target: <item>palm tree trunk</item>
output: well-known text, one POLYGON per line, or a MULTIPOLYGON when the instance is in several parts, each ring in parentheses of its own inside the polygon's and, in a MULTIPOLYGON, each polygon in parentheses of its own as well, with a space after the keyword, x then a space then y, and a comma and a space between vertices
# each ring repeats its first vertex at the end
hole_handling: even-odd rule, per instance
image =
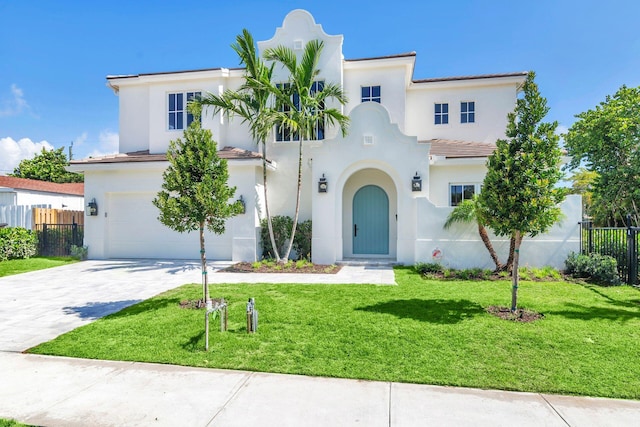
POLYGON ((262 161, 263 165, 263 184, 264 194, 265 210, 267 221, 269 234, 273 251, 276 261, 276 262, 280 262, 280 257, 275 238, 273 230, 272 220, 270 215, 267 192, 267 181, 266 148, 266 142, 263 142, 263 157, 262 161))
POLYGON ((296 205, 290 237, 287 247, 286 251, 282 259, 285 263, 288 259, 293 245, 293 241, 296 231, 299 213, 299 208, 301 195, 302 173, 302 161, 303 139, 301 134, 299 144, 299 152, 298 175, 296 202, 296 205))
POLYGON ((515 313, 517 308, 518 288, 519 280, 518 268, 519 264, 519 254, 520 246, 522 239, 520 231, 516 231, 514 234, 515 242, 513 265, 512 281, 513 285, 512 290, 511 313, 515 313))
POLYGON ((504 267, 500 262, 496 252, 492 245, 485 227, 478 222, 478 230, 479 234, 495 265, 495 271, 499 271, 504 267))

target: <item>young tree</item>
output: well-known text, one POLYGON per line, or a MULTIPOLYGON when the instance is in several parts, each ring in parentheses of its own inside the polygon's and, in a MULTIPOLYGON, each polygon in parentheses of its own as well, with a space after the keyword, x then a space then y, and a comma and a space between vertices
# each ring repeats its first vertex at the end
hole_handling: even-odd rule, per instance
POLYGON ((64 146, 58 149, 50 150, 44 149, 32 159, 26 159, 22 160, 11 175, 15 177, 32 179, 58 183, 83 182, 85 177, 81 174, 66 171, 65 167, 70 164, 64 152, 64 146))
POLYGON ((212 138, 211 131, 201 128, 198 109, 190 108, 196 118, 184 132, 184 140, 179 138, 170 142, 166 157, 170 164, 163 174, 162 189, 152 203, 161 211, 158 218, 165 226, 181 233, 198 230, 199 234, 203 289, 203 302, 209 307, 211 302, 208 286, 204 232, 205 228, 217 234, 224 233, 226 220, 240 212, 241 206, 239 201, 230 204, 229 200, 235 195, 235 187, 227 186, 228 176, 227 161, 218 157, 216 144, 212 138))
POLYGON ((287 107, 279 109, 284 111, 279 117, 280 125, 285 127, 298 134, 298 169, 296 203, 292 229, 289 242, 282 258, 287 261, 293 245, 299 214, 302 178, 303 144, 305 140, 321 139, 320 130, 324 130, 324 125, 339 125, 343 136, 347 133, 349 118, 341 113, 338 108, 327 108, 327 101, 334 99, 342 105, 347 103, 346 95, 338 84, 317 81, 320 71, 317 67, 323 47, 323 41, 311 40, 306 45, 299 61, 293 49, 284 46, 280 46, 264 51, 265 60, 279 62, 289 73, 289 85, 276 90, 276 99, 287 107))
POLYGON ((481 202, 486 212, 485 218, 489 227, 495 231, 497 235, 508 236, 515 238, 511 311, 515 312, 517 308, 519 252, 522 238, 527 235, 532 237, 547 230, 560 219, 561 212, 558 205, 564 198, 564 192, 556 186, 562 175, 560 168, 561 152, 559 145, 559 137, 554 133, 558 122, 548 123, 541 122, 549 110, 534 81, 535 73, 530 72, 523 85, 522 92, 523 96, 517 100, 515 110, 508 114, 507 139, 497 141, 497 150, 488 158, 487 171, 480 196, 481 202))
POLYGON ((232 49, 238 54, 241 64, 245 66, 245 81, 236 92, 228 89, 221 95, 208 93, 198 101, 202 106, 213 106, 212 112, 214 115, 222 111, 227 117, 236 116, 241 118, 243 123, 248 123, 253 139, 262 147, 263 185, 265 208, 265 214, 271 243, 276 261, 280 262, 280 257, 274 236, 272 220, 269 209, 267 179, 267 140, 277 122, 275 111, 272 107, 275 87, 271 80, 273 73, 273 65, 267 66, 258 56, 253 38, 249 31, 244 29, 241 35, 236 36, 236 43, 232 45, 232 49))
POLYGON ((571 169, 579 168, 583 163, 587 170, 599 174, 593 181, 593 193, 592 198, 595 220, 601 224, 614 225, 626 224, 626 215, 631 214, 632 223, 638 226, 640 222, 640 87, 632 88, 622 86, 613 96, 609 96, 594 109, 578 114, 578 119, 571 127, 565 137, 565 146, 572 159, 569 165, 571 169))

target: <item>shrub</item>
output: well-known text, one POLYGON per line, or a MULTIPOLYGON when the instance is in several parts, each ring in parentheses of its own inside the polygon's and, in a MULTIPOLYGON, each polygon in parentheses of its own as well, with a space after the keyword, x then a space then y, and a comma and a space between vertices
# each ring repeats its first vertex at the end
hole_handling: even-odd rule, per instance
POLYGON ((441 273, 444 271, 443 266, 437 263, 416 263, 413 267, 415 271, 421 275, 426 275, 429 273, 441 273))
POLYGON ((567 274, 577 278, 586 278, 596 283, 604 285, 619 285, 621 282, 618 275, 616 259, 610 256, 594 253, 587 255, 571 253, 565 262, 567 274))
POLYGON ((35 255, 37 250, 37 238, 35 233, 22 227, 0 228, 0 261, 11 259, 17 259, 28 258, 35 255))
POLYGON ((295 249, 298 255, 298 259, 302 259, 311 260, 312 232, 312 220, 307 220, 298 224, 294 240, 293 248, 295 249))
POLYGON ((71 245, 70 250, 70 256, 79 260, 86 260, 88 255, 88 247, 86 246, 81 246, 71 245))
MULTIPOLYGON (((292 248, 297 254, 297 259, 311 259, 312 231, 312 221, 308 220, 298 223, 292 248)), ((275 241, 278 248, 278 252, 282 256, 290 237, 290 233, 293 223, 293 219, 288 216, 272 216, 272 223, 275 241)), ((261 221, 261 237, 263 248, 263 258, 275 258, 270 239, 267 221, 266 218, 261 221)))

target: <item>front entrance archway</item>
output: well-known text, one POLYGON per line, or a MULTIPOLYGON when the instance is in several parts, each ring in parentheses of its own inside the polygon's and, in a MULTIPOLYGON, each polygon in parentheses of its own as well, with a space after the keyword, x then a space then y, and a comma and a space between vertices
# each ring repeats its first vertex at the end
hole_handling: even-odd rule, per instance
POLYGON ((368 254, 381 255, 389 255, 389 199, 385 191, 377 185, 366 185, 358 190, 353 198, 353 233, 352 238, 354 255, 364 255, 368 254))

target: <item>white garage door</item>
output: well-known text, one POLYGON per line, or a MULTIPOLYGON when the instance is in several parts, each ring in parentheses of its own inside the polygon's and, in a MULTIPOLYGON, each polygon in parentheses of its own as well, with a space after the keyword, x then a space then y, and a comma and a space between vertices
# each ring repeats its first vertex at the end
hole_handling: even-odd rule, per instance
MULTIPOLYGON (((199 235, 198 231, 187 233, 177 233, 160 223, 158 219, 158 210, 152 203, 156 193, 110 193, 108 197, 107 218, 107 257, 112 258, 144 258, 167 259, 199 259, 199 235)), ((213 260, 231 260, 231 243, 230 232, 220 236, 208 233, 205 237, 207 258, 213 260)))

